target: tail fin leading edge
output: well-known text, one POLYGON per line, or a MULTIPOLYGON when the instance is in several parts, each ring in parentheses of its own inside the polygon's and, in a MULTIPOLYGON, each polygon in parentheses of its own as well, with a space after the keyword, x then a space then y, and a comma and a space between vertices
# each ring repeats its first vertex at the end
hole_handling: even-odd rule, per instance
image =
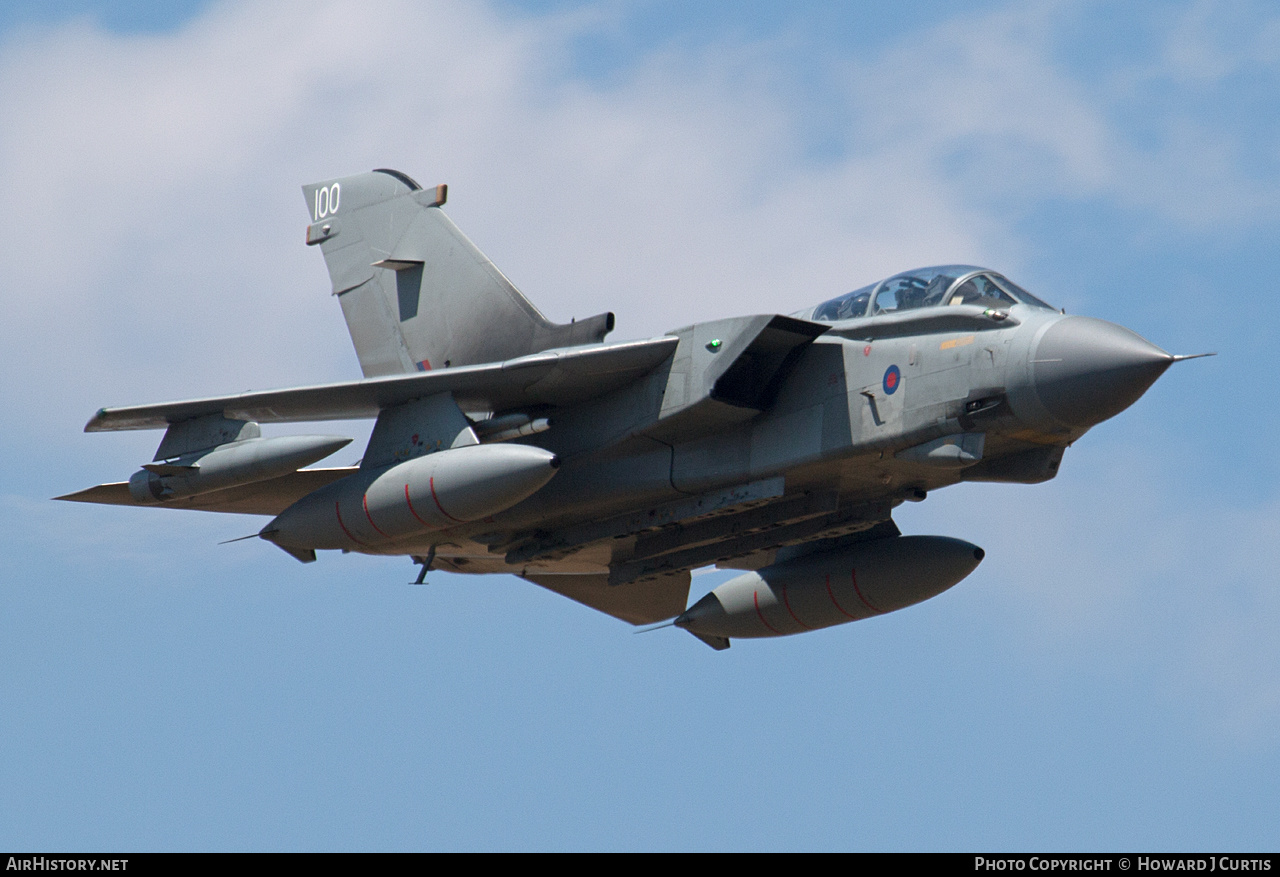
POLYGON ((306 243, 321 248, 365 377, 506 360, 555 347, 570 347, 602 341, 615 324, 612 312, 563 325, 549 322, 439 209, 447 197, 444 185, 426 190, 400 171, 381 170, 303 186, 310 217, 306 243))

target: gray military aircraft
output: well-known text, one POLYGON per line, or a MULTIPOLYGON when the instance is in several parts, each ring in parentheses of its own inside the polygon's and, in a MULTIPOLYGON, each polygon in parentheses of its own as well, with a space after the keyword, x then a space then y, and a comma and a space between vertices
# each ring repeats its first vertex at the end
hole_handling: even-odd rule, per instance
POLYGON ((734 638, 790 635, 890 612, 932 597, 964 579, 983 558, 983 549, 957 538, 901 535, 890 515, 897 505, 959 481, 1038 483, 1055 477, 1066 448, 1090 429, 1133 404, 1177 358, 1117 324, 1062 314, 996 271, 959 265, 907 271, 797 313, 742 316, 696 324, 647 340, 603 343, 615 324, 612 312, 560 325, 549 322, 442 212, 447 187, 423 188, 403 173, 384 169, 303 187, 310 219, 305 242, 321 248, 365 377, 359 381, 100 410, 85 431, 166 429, 154 458, 125 482, 104 484, 59 499, 273 516, 257 535, 307 563, 321 550, 409 556, 420 566, 419 584, 432 567, 463 573, 511 573, 635 625, 670 622, 720 650, 734 638), (336 436, 262 436, 259 423, 377 418, 359 466, 305 469, 351 441, 336 436), (745 571, 686 608, 692 570, 712 565, 745 571))

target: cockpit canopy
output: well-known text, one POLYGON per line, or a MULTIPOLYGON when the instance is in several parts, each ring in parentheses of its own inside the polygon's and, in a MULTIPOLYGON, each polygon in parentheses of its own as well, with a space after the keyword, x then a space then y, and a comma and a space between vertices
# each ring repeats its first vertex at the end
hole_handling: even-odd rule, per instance
POLYGON ((996 272, 975 266, 952 265, 923 268, 901 273, 823 303, 795 316, 813 320, 830 322, 898 312, 917 308, 969 304, 998 308, 1021 304, 1053 310, 1050 306, 996 272))

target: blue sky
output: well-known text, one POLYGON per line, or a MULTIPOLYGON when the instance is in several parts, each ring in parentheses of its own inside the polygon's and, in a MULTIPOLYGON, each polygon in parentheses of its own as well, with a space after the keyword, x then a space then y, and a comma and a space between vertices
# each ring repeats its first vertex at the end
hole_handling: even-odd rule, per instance
MULTIPOLYGON (((0 258, 5 279, 0 496, 0 847, 51 850, 570 849, 1275 850, 1280 822, 1280 504, 1274 340, 1280 267, 1280 15, 1267 2, 886 4, 462 3, 83 4, 7 4, 0 18, 0 258), (319 256, 302 245, 301 184, 378 166, 398 167, 425 183, 450 183, 450 215, 552 319, 615 310, 622 340, 729 313, 789 312, 915 264, 990 263, 1054 304, 1124 324, 1173 352, 1221 354, 1172 369, 1136 406, 1079 441, 1049 485, 960 485, 898 512, 903 531, 964 537, 987 549, 987 561, 960 586, 920 606, 855 625, 714 652, 677 630, 645 634, 516 579, 432 575, 430 588, 409 588, 409 561, 338 556, 304 567, 264 542, 215 543, 257 530, 261 520, 49 503, 48 497, 127 476, 151 456, 158 433, 82 434, 96 407, 355 377, 359 372, 319 256)), ((367 424, 321 427, 364 440, 367 424)), ((696 576, 693 600, 723 577, 696 576)))

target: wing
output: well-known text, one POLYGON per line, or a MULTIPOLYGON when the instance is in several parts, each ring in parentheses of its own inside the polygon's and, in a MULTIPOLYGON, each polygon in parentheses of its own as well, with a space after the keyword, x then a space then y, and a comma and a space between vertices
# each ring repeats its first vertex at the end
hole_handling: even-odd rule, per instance
POLYGON ((525 574, 522 578, 589 607, 635 625, 656 623, 676 616, 685 610, 691 578, 689 571, 662 575, 645 582, 642 587, 617 587, 610 585, 608 574, 525 574))
POLYGON ((646 534, 650 539, 666 538, 670 551, 648 558, 649 564, 621 564, 607 573, 586 574, 518 573, 525 579, 589 607, 635 625, 652 624, 675 617, 686 609, 692 569, 712 564, 725 569, 749 569, 850 543, 897 536, 901 533, 886 512, 880 521, 881 509, 866 509, 864 516, 856 520, 848 516, 838 523, 828 519, 808 528, 805 539, 797 529, 783 526, 749 536, 694 545, 680 538, 678 526, 657 529, 646 534))
MULTIPOLYGON (((219 415, 233 421, 278 422, 372 418, 385 409, 437 393, 450 392, 465 410, 497 412, 519 407, 557 408, 582 402, 628 385, 667 359, 678 342, 674 337, 662 337, 641 341, 543 352, 505 362, 331 384, 100 410, 85 427, 86 432, 163 428, 200 418, 219 415)), ((254 514, 275 515, 309 493, 354 472, 354 468, 301 469, 284 476, 168 501, 157 507, 254 514)), ((132 506, 140 505, 130 494, 126 481, 101 485, 57 498, 62 500, 132 506)))
POLYGON ((632 624, 657 623, 684 611, 692 570, 712 565, 727 569, 757 569, 782 560, 855 542, 900 535, 891 517, 892 503, 843 502, 834 492, 812 491, 784 496, 781 477, 748 484, 555 531, 541 531, 491 547, 506 554, 491 570, 512 572, 543 587, 632 624), (581 571, 581 563, 594 556, 608 568, 595 573, 581 571))
POLYGON ((638 341, 543 352, 502 362, 306 387, 264 391, 138 406, 100 409, 86 425, 85 432, 164 428, 177 422, 218 414, 234 421, 287 422, 374 418, 384 409, 420 398, 450 391, 462 410, 498 412, 535 405, 558 407, 576 404, 624 387, 650 371, 670 356, 679 341, 673 336, 638 341))

